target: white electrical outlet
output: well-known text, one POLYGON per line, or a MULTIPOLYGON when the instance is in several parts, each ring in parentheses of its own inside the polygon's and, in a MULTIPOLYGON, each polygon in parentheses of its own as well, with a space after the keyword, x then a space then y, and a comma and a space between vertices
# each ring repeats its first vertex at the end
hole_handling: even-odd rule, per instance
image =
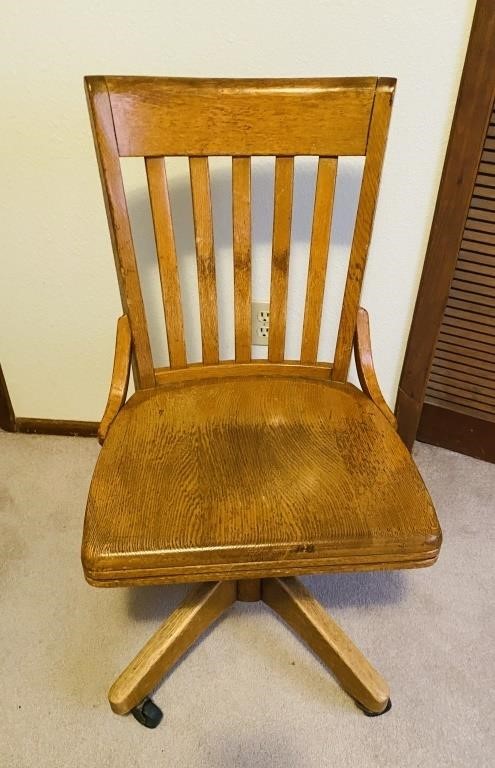
POLYGON ((264 302, 256 301, 252 303, 252 342, 254 345, 267 346, 268 344, 270 317, 270 306, 269 302, 264 302))

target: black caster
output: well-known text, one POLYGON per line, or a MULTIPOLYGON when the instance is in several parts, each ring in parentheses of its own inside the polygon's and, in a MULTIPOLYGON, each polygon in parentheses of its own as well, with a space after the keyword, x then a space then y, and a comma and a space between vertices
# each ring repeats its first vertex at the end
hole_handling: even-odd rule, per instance
POLYGON ((156 728, 162 720, 163 714, 159 707, 149 698, 145 698, 140 704, 131 710, 132 714, 137 721, 148 728, 156 728))
POLYGON ((388 703, 383 711, 379 713, 370 711, 364 708, 363 706, 356 702, 358 707, 363 711, 366 716, 371 717, 375 717, 383 715, 391 709, 392 705, 391 699, 388 699, 388 703))

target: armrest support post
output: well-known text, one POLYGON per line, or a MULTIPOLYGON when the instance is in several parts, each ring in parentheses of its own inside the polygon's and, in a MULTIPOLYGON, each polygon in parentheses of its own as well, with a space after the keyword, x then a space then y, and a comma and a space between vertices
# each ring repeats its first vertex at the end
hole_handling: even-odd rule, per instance
POLYGON ((117 414, 125 402, 129 380, 131 360, 131 349, 132 343, 130 327, 127 315, 123 315, 118 319, 117 326, 114 362, 109 394, 105 411, 98 429, 98 437, 100 444, 103 444, 108 431, 117 414))
POLYGON ((372 354, 368 312, 360 306, 357 316, 356 329, 354 339, 354 352, 357 371, 360 384, 363 391, 375 404, 393 426, 397 429, 397 422, 394 414, 386 402, 381 391, 374 368, 372 354))

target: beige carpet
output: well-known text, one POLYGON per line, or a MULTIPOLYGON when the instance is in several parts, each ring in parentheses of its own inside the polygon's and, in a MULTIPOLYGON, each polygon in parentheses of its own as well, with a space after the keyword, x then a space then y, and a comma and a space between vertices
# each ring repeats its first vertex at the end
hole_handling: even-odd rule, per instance
POLYGON ((1 768, 50 766, 133 768, 234 766, 240 768, 341 766, 358 767, 467 766, 474 768, 495 766, 495 549, 494 524, 495 466, 425 445, 417 445, 415 456, 436 503, 446 540, 438 565, 426 570, 315 577, 305 580, 392 685, 393 709, 381 718, 366 719, 312 655, 269 610, 260 605, 237 605, 182 661, 154 696, 164 711, 164 722, 153 732, 142 727, 131 717, 113 716, 106 702, 106 688, 184 593, 183 587, 95 590, 84 582, 78 556, 85 497, 98 448, 95 440, 0 434, 1 658, 0 759, 1 768))

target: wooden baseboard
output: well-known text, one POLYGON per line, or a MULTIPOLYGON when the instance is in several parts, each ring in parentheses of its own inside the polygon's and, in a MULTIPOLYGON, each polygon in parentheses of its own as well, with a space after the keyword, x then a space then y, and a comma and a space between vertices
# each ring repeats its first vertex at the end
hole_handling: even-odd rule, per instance
POLYGON ((15 430, 9 430, 23 433, 53 435, 79 436, 84 437, 96 437, 99 424, 98 422, 86 421, 60 420, 49 419, 27 418, 18 417, 15 421, 15 430))
POLYGON ((495 463, 495 423, 491 421, 486 421, 467 414, 461 413, 429 403, 425 403, 423 408, 416 438, 417 440, 490 462, 495 463))
POLYGON ((36 434, 57 435, 91 437, 96 437, 100 423, 89 421, 62 420, 16 417, 13 409, 4 375, 0 365, 0 427, 3 431, 36 434))

